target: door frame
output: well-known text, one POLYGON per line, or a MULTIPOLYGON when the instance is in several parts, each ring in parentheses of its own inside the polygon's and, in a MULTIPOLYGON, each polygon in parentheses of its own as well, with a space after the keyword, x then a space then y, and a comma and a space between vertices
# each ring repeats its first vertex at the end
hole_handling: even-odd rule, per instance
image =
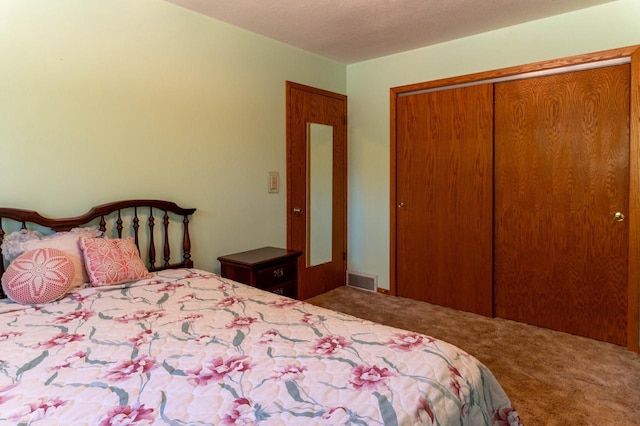
MULTIPOLYGON (((340 243, 339 252, 334 252, 334 262, 337 257, 341 260, 342 278, 340 284, 344 285, 346 280, 347 258, 347 243, 348 213, 347 206, 348 202, 347 195, 348 177, 347 173, 348 155, 347 149, 348 145, 347 96, 337 93, 289 81, 286 81, 286 135, 287 175, 286 180, 287 184, 286 203, 287 213, 286 218, 287 248, 294 249, 293 226, 295 204, 293 198, 293 169, 296 165, 292 156, 294 140, 292 127, 294 110, 291 100, 291 93, 293 89, 305 92, 311 95, 316 95, 344 102, 344 132, 341 136, 344 140, 343 164, 336 164, 335 149, 334 145, 333 171, 336 172, 336 166, 341 169, 340 173, 344 176, 344 180, 341 184, 339 194, 343 194, 343 199, 337 200, 334 185, 333 204, 332 208, 334 213, 338 207, 344 216, 343 225, 339 232, 343 237, 340 243)), ((298 269, 306 268, 307 247, 298 259, 298 269)), ((322 292, 328 291, 336 287, 336 285, 326 284, 322 292)), ((305 211, 309 209, 308 200, 305 211)), ((300 289, 300 282, 301 274, 298 274, 300 289)), ((335 248, 335 242, 331 243, 335 248)), ((308 181, 306 185, 308 191, 308 181)))
POLYGON ((397 294, 397 266, 396 262, 397 242, 397 205, 398 201, 396 189, 397 179, 396 105, 398 97, 413 92, 444 89, 459 85, 472 84, 517 76, 530 73, 545 72, 564 67, 625 58, 629 59, 631 68, 630 83, 629 176, 629 243, 627 280, 628 284, 627 333, 627 349, 634 352, 639 352, 640 326, 639 308, 640 304, 640 45, 626 47, 506 68, 395 87, 390 89, 390 161, 391 165, 390 174, 391 179, 390 192, 390 294, 397 294))

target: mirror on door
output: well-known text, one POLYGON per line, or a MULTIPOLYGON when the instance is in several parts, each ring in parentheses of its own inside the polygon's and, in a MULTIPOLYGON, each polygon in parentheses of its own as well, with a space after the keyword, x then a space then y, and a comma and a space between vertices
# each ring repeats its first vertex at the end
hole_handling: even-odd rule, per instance
POLYGON ((306 266, 311 267, 332 261, 332 225, 333 213, 332 209, 333 195, 333 126, 309 122, 307 126, 307 207, 307 235, 306 266))

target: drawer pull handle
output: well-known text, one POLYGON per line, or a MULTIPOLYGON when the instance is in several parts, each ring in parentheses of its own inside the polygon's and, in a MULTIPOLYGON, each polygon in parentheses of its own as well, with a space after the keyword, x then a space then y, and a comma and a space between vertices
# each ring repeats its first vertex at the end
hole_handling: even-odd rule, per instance
POLYGON ((283 268, 279 268, 274 270, 273 271, 273 275, 275 278, 279 278, 283 276, 284 274, 284 270, 283 268))
POLYGON ((274 290, 273 293, 280 295, 283 295, 284 293, 284 289, 282 288, 278 288, 274 290))

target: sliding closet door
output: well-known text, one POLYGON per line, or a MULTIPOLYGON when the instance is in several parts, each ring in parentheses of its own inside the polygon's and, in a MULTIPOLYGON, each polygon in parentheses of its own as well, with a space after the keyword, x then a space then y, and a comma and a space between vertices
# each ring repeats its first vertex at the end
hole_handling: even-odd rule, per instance
POLYGON ((495 84, 495 312, 497 316, 619 344, 626 344, 627 321, 628 225, 629 157, 629 64, 495 84))
POLYGON ((491 316, 492 312, 492 113, 493 92, 491 85, 484 85, 401 96, 396 102, 396 177, 397 210, 396 221, 396 285, 397 295, 491 316))

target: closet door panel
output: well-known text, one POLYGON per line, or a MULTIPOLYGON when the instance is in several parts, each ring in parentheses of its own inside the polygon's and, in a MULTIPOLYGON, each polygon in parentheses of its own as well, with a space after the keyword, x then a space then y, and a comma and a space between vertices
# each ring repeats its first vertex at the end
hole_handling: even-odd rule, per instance
POLYGON ((609 67, 495 84, 495 272, 495 314, 502 317, 623 345, 626 341, 627 318, 628 222, 615 220, 616 211, 627 216, 629 184, 629 65, 609 67))
POLYGON ((491 84, 445 90, 399 97, 396 105, 397 123, 397 170, 396 189, 398 204, 396 227, 396 278, 398 295, 486 315, 492 315, 492 188, 493 155, 492 150, 492 114, 493 90, 491 84))

